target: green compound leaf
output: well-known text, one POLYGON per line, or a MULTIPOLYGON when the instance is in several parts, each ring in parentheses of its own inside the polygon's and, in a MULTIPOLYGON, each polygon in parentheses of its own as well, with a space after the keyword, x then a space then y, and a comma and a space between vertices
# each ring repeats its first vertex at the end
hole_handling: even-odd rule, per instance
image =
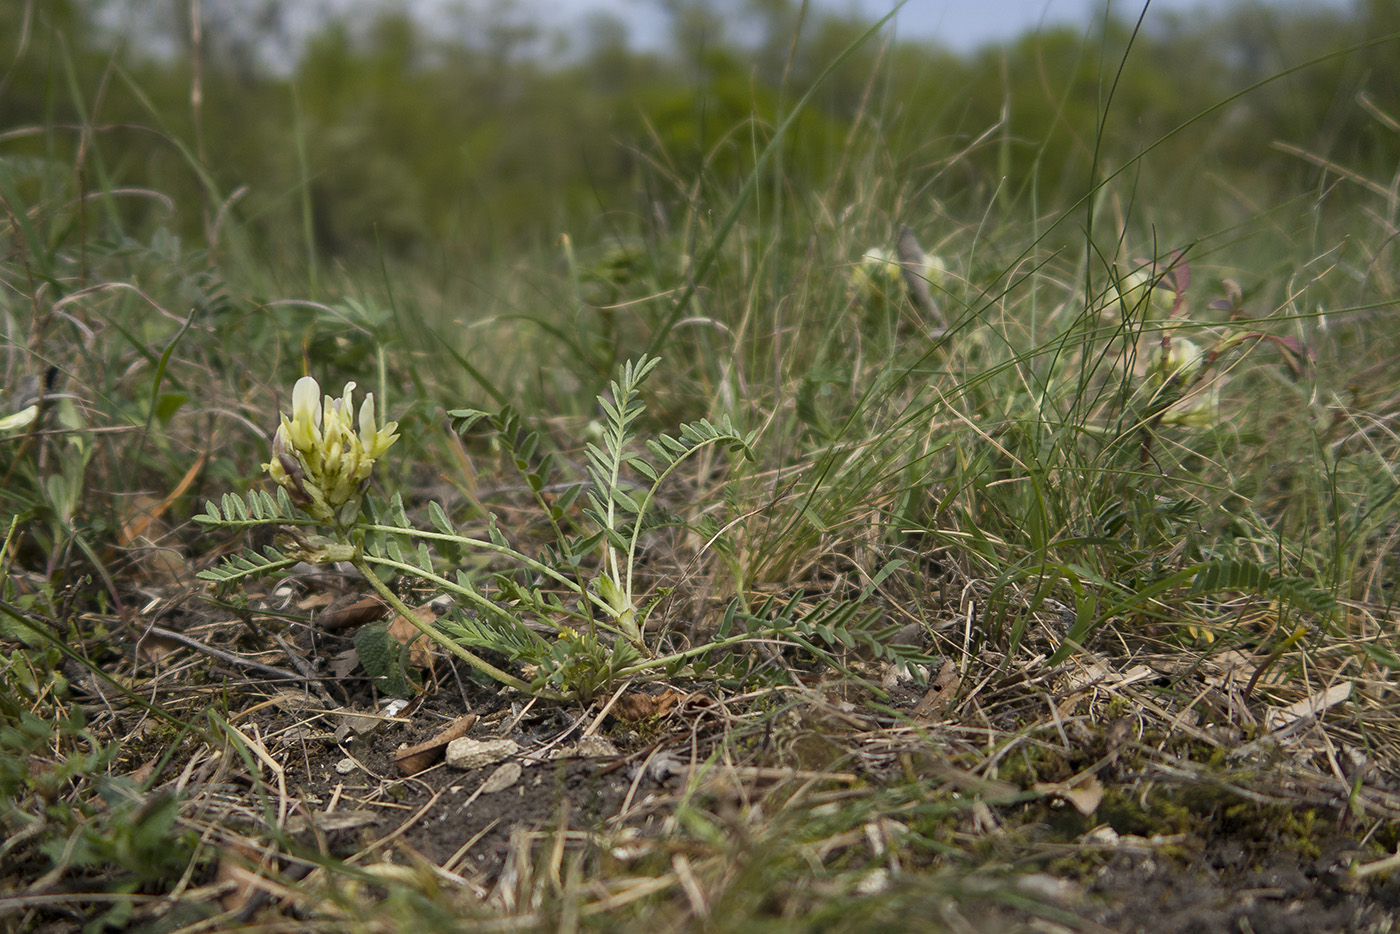
POLYGON ((529 629, 512 614, 500 612, 489 623, 480 616, 455 613, 438 620, 438 627, 446 634, 466 646, 498 652, 515 661, 524 661, 535 664, 547 663, 551 654, 551 644, 529 629))
POLYGON ((265 546, 262 554, 249 550, 224 557, 214 566, 198 573, 197 578, 215 583, 221 592, 248 578, 276 572, 294 566, 299 559, 287 556, 272 546, 265 546))

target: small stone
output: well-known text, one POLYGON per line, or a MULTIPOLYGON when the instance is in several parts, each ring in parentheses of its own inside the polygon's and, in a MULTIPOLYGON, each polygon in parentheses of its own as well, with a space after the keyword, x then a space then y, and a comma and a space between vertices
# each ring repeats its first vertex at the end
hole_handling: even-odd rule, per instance
POLYGON ((357 770, 358 766, 354 759, 346 757, 338 761, 334 767, 336 772, 341 775, 347 775, 357 770))
POLYGON ((365 714, 357 713, 348 708, 340 708, 333 711, 339 722, 340 731, 348 734, 362 735, 371 733, 381 728, 385 722, 383 716, 372 714, 365 714))
POLYGON ((926 643, 927 636, 922 625, 916 622, 907 624, 898 630, 889 640, 889 645, 915 649, 922 649, 926 643))
POLYGON ((618 755, 618 751, 615 745, 607 738, 596 735, 589 735, 581 738, 578 742, 576 748, 578 757, 610 757, 618 755))
POLYGON ((523 772, 522 766, 517 762, 505 762, 497 768, 485 781, 480 788, 480 794, 493 794, 511 787, 519 781, 523 772))
POLYGON ((399 714, 408 707, 409 701, 399 698, 394 698, 383 702, 380 711, 380 715, 387 718, 391 718, 398 717, 399 714))
POLYGON ((580 739, 578 743, 556 748, 551 758, 558 759, 610 757, 618 755, 618 751, 614 744, 607 738, 595 735, 589 735, 580 739))
POLYGON ((479 740, 463 737, 452 741, 447 747, 446 761, 449 766, 463 770, 477 769, 496 763, 520 753, 520 745, 511 739, 479 740))

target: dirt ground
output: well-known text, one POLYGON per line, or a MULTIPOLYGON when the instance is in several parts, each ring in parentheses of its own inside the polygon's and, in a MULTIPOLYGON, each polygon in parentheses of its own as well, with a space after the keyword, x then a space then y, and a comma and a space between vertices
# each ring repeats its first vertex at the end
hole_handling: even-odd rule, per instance
MULTIPOLYGON (((651 878, 670 931, 717 924, 725 881, 752 872, 769 891, 734 908, 747 929, 774 918, 775 929, 873 930, 1197 932, 1387 932, 1400 928, 1400 876, 1379 866, 1400 840, 1394 763, 1364 762, 1342 777, 1316 767, 1328 742, 1345 759, 1354 724, 1322 722, 1239 759, 1254 739, 1198 717, 1179 731, 1142 712, 1172 696, 1200 699, 1173 712, 1231 708, 1230 685, 1179 670, 1179 658, 1101 656, 1086 678, 1050 680, 986 670, 979 681, 932 670, 925 685, 870 666, 863 671, 890 694, 831 674, 771 691, 701 683, 635 685, 588 705, 535 701, 469 677, 440 658, 407 708, 386 710, 374 683, 353 663, 353 626, 329 630, 315 619, 327 601, 268 594, 245 620, 187 595, 151 629, 129 641, 119 664, 173 715, 193 720, 212 710, 226 723, 224 746, 186 741, 167 757, 169 736, 146 713, 91 677, 73 679, 94 731, 124 743, 116 769, 185 796, 182 814, 223 853, 192 880, 227 926, 317 917, 316 903, 291 896, 328 859, 420 872, 509 914, 577 864, 596 905, 623 904, 651 878), (519 747, 497 762, 461 771, 441 761, 409 774, 396 760, 402 749, 429 741, 455 722, 471 740, 513 739, 519 747), (832 898, 850 911, 809 927, 801 917, 832 898), (268 824, 283 828, 281 841, 268 850, 268 824), (288 682, 265 670, 307 673, 288 682)), ((76 930, 74 914, 39 911, 23 916, 34 931, 76 930)))
MULTIPOLYGON (((1260 836, 1251 820, 1225 820, 1196 834, 1178 834, 1166 842, 1113 831, 1111 820, 1065 844, 1041 843, 1050 853, 1022 867, 1072 883, 1049 894, 1049 901, 1079 920, 1084 930, 1173 934, 1265 931, 1275 934, 1320 934, 1324 932, 1383 932, 1395 930, 1400 916, 1400 877, 1386 876, 1369 881, 1353 878, 1348 867, 1367 858, 1368 848, 1326 817, 1314 822, 1311 835, 1287 848, 1260 836)), ((357 801, 376 816, 342 844, 350 851, 398 833, 394 846, 438 865, 470 866, 470 875, 488 884, 500 880, 522 831, 558 832, 562 814, 569 830, 615 835, 620 824, 656 835, 684 786, 682 775, 646 768, 646 756, 655 754, 655 744, 627 755, 561 759, 525 766, 518 781, 500 792, 477 794, 494 769, 456 771, 441 765, 407 780, 396 780, 392 749, 426 738, 424 730, 398 724, 369 740, 347 747, 327 742, 307 747, 303 761, 311 772, 296 792, 304 802, 357 801), (348 750, 364 768, 343 777, 334 768, 348 750)), ((546 743, 569 725, 566 713, 545 711, 510 731, 523 746, 546 743)), ((1052 925, 1036 913, 996 910, 996 925, 1052 925)), ((512 717, 497 717, 475 732, 493 738, 512 717)), ((758 801, 773 783, 755 782, 747 796, 758 801)), ((1055 829, 1032 825, 1033 836, 1054 837, 1055 829)), ((1018 808, 1008 807, 1005 818, 1018 819, 1018 808)), ((973 924, 978 931, 1005 929, 973 924)))

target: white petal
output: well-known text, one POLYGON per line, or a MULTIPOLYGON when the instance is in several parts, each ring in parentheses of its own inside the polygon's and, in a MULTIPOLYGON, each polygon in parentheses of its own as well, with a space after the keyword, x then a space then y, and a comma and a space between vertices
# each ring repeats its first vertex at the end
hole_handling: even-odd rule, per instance
POLYGON ((341 407, 341 414, 347 426, 353 424, 355 415, 353 407, 352 394, 357 385, 354 381, 348 381, 345 386, 342 397, 338 401, 341 407))
POLYGON ((320 388, 318 382, 312 377, 306 376, 299 379, 294 386, 293 395, 293 419, 297 421, 305 420, 319 426, 321 420, 320 399, 320 388))
POLYGON ((361 442, 367 447, 372 447, 376 433, 374 394, 368 392, 359 412, 359 426, 361 442))
POLYGON ((0 432, 11 432, 26 428, 36 420, 38 415, 38 404, 27 407, 15 413, 0 419, 0 432))

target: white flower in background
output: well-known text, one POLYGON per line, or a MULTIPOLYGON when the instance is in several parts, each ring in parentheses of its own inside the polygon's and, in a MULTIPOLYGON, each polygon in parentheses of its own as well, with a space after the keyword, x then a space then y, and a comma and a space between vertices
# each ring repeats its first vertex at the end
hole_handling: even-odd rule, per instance
POLYGON ((922 252, 922 256, 920 261, 910 264, 914 273, 927 280, 931 286, 938 287, 944 284, 948 271, 946 262, 938 255, 922 252))
POLYGON ((921 251, 918 259, 907 263, 902 263, 897 252, 879 247, 873 247, 864 253, 859 263, 852 268, 851 279, 858 293, 866 299, 879 295, 896 294, 905 287, 903 276, 906 265, 912 273, 926 279, 934 288, 942 285, 947 273, 947 264, 941 257, 921 251))
POLYGON ((878 289, 896 287, 902 282, 902 271, 897 255, 892 251, 879 247, 874 247, 865 252, 854 272, 859 282, 863 281, 871 289, 878 289))
POLYGON ((292 416, 283 415, 273 440, 271 461, 263 466, 275 482, 287 490, 293 501, 318 521, 349 525, 359 513, 361 499, 376 461, 398 438, 396 421, 379 428, 376 423, 373 393, 367 394, 356 417, 352 395, 356 383, 348 381, 340 398, 322 397, 319 385, 313 377, 302 377, 293 388, 292 416))
POLYGON ((1188 339, 1177 337, 1168 337, 1154 347, 1149 362, 1148 377, 1152 384, 1159 386, 1173 379, 1179 384, 1187 383, 1200 367, 1202 362, 1202 352, 1196 344, 1188 339))
POLYGON ((1194 428, 1211 427, 1219 421, 1220 397, 1218 385, 1205 390, 1199 387, 1205 360, 1203 353, 1193 341, 1178 337, 1165 337, 1153 350, 1148 363, 1147 384, 1151 391, 1160 424, 1194 428))
POLYGON ((1171 316, 1176 297, 1172 290, 1161 284, 1144 269, 1138 268, 1127 273, 1115 280, 1114 287, 1118 300, 1118 312, 1125 318, 1130 318, 1140 312, 1145 320, 1157 320, 1171 316), (1146 308, 1140 308, 1145 302, 1146 308))
POLYGON ((1161 416, 1160 424, 1197 428, 1212 427, 1219 421, 1220 395, 1218 386, 1187 397, 1166 410, 1161 416))

